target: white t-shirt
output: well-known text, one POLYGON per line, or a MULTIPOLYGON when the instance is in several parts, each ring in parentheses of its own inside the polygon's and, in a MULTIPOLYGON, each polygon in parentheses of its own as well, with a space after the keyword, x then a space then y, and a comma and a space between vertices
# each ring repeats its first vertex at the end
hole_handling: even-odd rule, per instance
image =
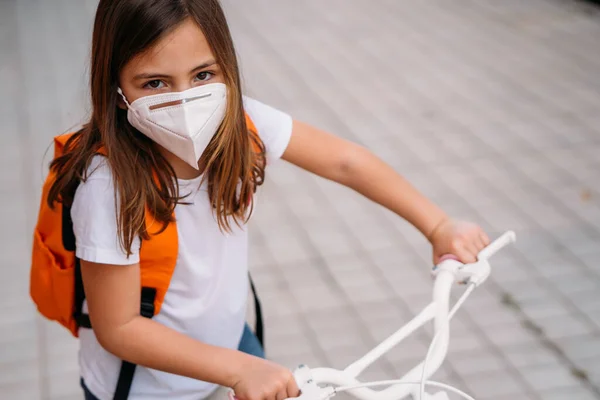
MULTIPOLYGON (((192 180, 179 180, 181 194, 192 193, 186 200, 192 205, 178 205, 175 210, 178 234, 178 258, 171 282, 159 314, 154 317, 156 321, 203 342, 226 348, 237 349, 243 332, 248 291, 247 270, 247 230, 232 224, 232 233, 221 233, 209 202, 205 183, 200 187, 200 177, 192 180)), ((76 256, 90 262, 127 266, 139 262, 139 239, 131 248, 136 252, 128 258, 120 246, 117 231, 112 174, 102 155, 93 159, 88 180, 77 188, 71 212, 76 242, 76 256)), ((129 399, 160 399, 197 400, 206 397, 217 387, 213 384, 137 366, 129 399)), ((112 399, 122 361, 100 346, 92 330, 80 329, 80 370, 86 385, 93 394, 102 400, 112 399)), ((280 158, 289 143, 292 129, 292 120, 290 116, 250 98, 244 98, 244 107, 255 125, 267 151, 267 162, 280 158)), ((83 312, 88 312, 86 303, 83 312)))

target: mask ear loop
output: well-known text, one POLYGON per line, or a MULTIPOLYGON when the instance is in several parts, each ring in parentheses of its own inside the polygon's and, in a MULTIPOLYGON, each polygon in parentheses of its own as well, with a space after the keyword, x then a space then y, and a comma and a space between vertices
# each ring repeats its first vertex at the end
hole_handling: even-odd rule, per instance
POLYGON ((121 88, 119 86, 117 90, 117 91, 121 96, 123 100, 129 109, 131 108, 130 105, 130 104, 127 100, 121 88))

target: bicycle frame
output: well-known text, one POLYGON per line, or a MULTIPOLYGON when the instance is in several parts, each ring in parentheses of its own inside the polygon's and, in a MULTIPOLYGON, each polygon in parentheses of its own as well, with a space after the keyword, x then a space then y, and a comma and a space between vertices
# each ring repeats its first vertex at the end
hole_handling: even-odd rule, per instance
POLYGON ((479 253, 477 262, 472 264, 463 264, 448 255, 432 270, 435 277, 432 303, 425 307, 422 312, 364 356, 343 370, 328 368, 320 368, 310 369, 306 366, 300 366, 294 373, 302 393, 296 400, 324 400, 335 395, 335 390, 331 387, 322 387, 318 385, 351 386, 361 385, 357 378, 363 371, 416 330, 434 319, 435 341, 431 350, 430 358, 416 366, 403 376, 398 383, 379 391, 366 388, 348 389, 349 393, 361 400, 399 400, 411 394, 416 399, 421 385, 413 382, 429 379, 441 366, 447 354, 449 342, 449 320, 452 316, 449 310, 449 302, 452 285, 456 282, 465 283, 475 287, 483 283, 490 273, 491 269, 487 260, 500 249, 516 240, 515 232, 509 231, 488 246, 479 253), (425 362, 427 368, 424 372, 425 362))

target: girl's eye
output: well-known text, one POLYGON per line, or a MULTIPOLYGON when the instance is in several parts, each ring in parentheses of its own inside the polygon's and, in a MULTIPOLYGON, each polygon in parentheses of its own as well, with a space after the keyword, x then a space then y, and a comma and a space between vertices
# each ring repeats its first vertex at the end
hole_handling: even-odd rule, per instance
POLYGON ((202 71, 204 72, 200 72, 196 77, 198 80, 202 81, 206 81, 212 78, 214 75, 213 73, 206 71, 202 71))
POLYGON ((162 81, 158 80, 153 80, 148 82, 143 86, 152 89, 158 89, 162 88, 164 84, 162 81))

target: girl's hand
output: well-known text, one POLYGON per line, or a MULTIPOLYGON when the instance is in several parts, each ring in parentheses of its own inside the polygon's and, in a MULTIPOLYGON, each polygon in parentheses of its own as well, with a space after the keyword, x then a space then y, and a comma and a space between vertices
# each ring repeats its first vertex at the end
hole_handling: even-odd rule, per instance
POLYGON ((461 263, 474 263, 477 259, 477 254, 486 246, 490 243, 488 236, 479 226, 465 221, 457 221, 450 219, 446 219, 439 224, 432 232, 429 236, 429 240, 433 247, 434 264, 438 264, 441 257, 446 254, 451 254, 457 257, 461 263))
POLYGON ((252 356, 248 356, 246 362, 242 363, 238 376, 235 383, 231 387, 235 393, 235 398, 242 400, 283 400, 290 397, 297 397, 300 392, 292 372, 288 369, 267 360, 252 356))

